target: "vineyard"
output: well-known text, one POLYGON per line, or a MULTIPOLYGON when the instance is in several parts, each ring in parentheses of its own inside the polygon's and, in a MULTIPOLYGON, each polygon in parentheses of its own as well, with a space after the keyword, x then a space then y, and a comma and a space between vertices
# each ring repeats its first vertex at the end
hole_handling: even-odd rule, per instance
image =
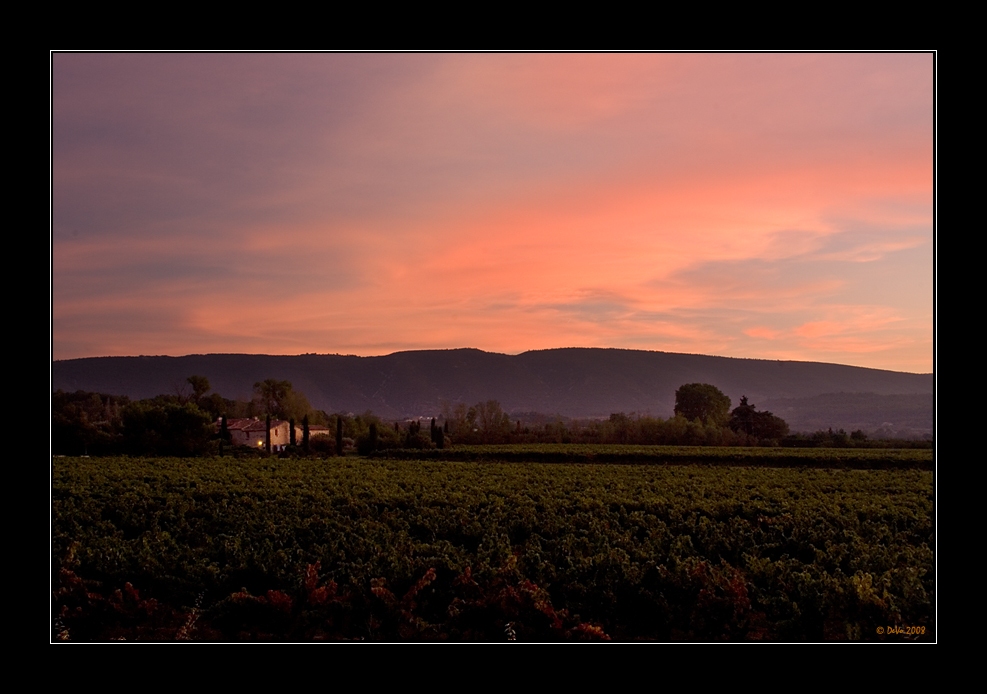
POLYGON ((625 640, 931 640, 935 639, 933 477, 931 470, 732 466, 677 464, 574 464, 350 459, 54 459, 52 473, 52 640, 625 640))
POLYGON ((587 463, 618 463, 680 465, 739 465, 747 467, 795 467, 877 469, 916 469, 933 470, 933 449, 792 448, 739 446, 673 446, 602 444, 553 444, 460 445, 446 449, 416 450, 401 449, 382 451, 378 455, 391 459, 465 461, 587 463))

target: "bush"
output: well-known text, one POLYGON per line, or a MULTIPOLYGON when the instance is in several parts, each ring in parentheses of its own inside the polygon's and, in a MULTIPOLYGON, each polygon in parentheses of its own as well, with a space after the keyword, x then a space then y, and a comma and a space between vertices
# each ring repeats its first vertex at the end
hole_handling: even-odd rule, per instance
POLYGON ((327 436, 318 436, 310 439, 309 445, 310 451, 318 455, 324 455, 328 456, 341 455, 342 452, 337 451, 334 439, 327 436))

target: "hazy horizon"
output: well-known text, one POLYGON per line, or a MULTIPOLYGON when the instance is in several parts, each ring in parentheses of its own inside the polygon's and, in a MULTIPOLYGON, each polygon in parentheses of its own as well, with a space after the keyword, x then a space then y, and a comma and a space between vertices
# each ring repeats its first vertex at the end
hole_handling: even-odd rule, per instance
POLYGON ((104 356, 310 353, 379 356, 401 351, 472 348, 502 354, 579 347, 645 350, 753 359, 834 363, 910 373, 933 373, 935 106, 935 53, 726 53, 518 54, 290 53, 51 53, 51 347, 53 360, 104 356))

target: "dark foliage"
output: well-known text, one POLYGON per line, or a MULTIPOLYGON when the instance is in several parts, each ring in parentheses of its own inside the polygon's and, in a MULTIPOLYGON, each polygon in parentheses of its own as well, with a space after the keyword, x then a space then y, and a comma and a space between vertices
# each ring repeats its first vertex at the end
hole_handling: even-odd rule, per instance
POLYGON ((755 405, 749 404, 746 396, 742 396, 739 406, 733 410, 730 417, 729 424, 730 429, 737 433, 742 433, 756 441, 772 441, 776 443, 790 432, 786 422, 768 411, 758 412, 755 405))
POLYGON ((207 451, 209 442, 214 434, 214 428, 207 414, 191 403, 183 405, 172 403, 158 404, 147 401, 128 404, 121 412, 123 449, 133 455, 167 455, 183 457, 199 455, 207 451))
POLYGON ((680 386, 675 393, 675 414, 683 416, 687 420, 692 421, 697 420, 705 424, 712 424, 720 426, 726 424, 731 403, 730 399, 716 387, 705 383, 692 383, 680 386))

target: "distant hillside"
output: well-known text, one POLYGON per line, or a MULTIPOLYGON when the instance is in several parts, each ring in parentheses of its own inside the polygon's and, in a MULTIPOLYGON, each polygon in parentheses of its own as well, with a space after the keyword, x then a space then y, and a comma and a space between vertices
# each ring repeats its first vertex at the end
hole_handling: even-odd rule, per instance
POLYGON ((934 398, 933 394, 889 395, 880 395, 872 393, 830 393, 807 398, 795 398, 767 400, 759 404, 786 420, 794 431, 810 432, 830 428, 842 428, 848 432, 859 429, 871 433, 880 433, 886 436, 911 437, 921 437, 931 431, 931 417, 934 410, 934 398))
POLYGON ((141 398, 172 392, 190 374, 206 375, 215 391, 227 397, 249 398, 254 383, 269 378, 291 381, 295 388, 304 393, 315 408, 331 412, 373 412, 385 418, 432 416, 441 412, 442 402, 471 404, 488 399, 498 400, 507 412, 537 412, 574 417, 605 417, 616 411, 671 417, 675 390, 684 383, 703 382, 718 386, 736 404, 742 394, 761 409, 771 409, 791 421, 793 430, 814 430, 820 428, 859 428, 854 422, 898 425, 902 413, 908 412, 908 429, 931 432, 933 424, 933 376, 821 363, 744 359, 633 350, 572 348, 524 352, 514 356, 469 349, 412 351, 376 357, 328 355, 283 356, 218 354, 177 357, 107 357, 57 361, 52 364, 52 390, 84 390, 141 398), (847 394, 872 394, 879 397, 848 399, 847 394))

